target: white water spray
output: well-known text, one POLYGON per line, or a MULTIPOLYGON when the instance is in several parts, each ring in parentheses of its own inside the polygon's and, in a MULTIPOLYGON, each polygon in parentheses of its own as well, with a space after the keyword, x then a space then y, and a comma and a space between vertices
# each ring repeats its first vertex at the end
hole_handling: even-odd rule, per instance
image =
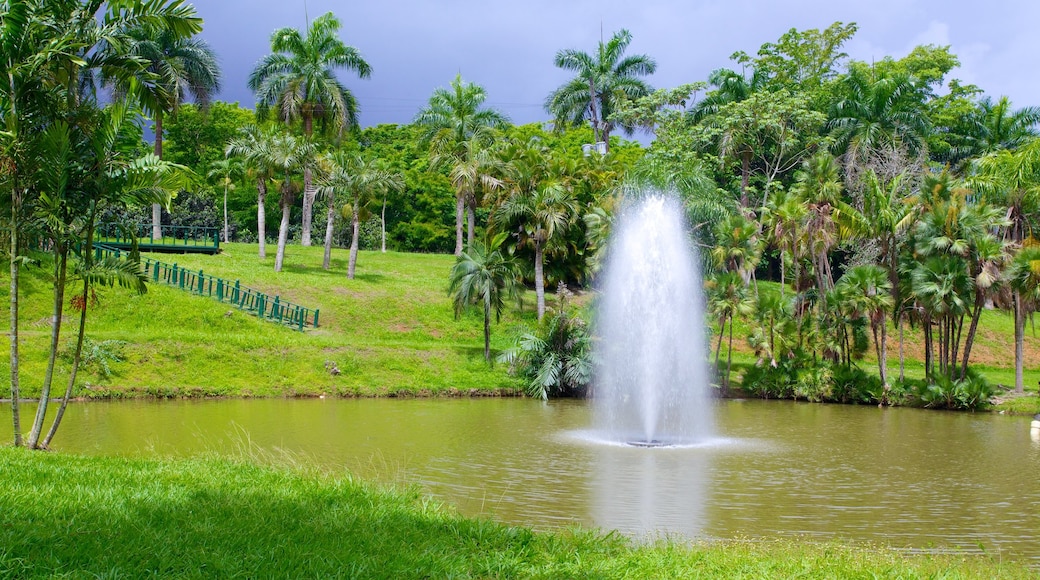
POLYGON ((687 445, 710 439, 713 433, 705 344, 701 278, 698 257, 684 225, 681 206, 673 199, 655 194, 644 199, 621 215, 614 232, 597 317, 599 336, 594 391, 597 430, 608 439, 638 446, 687 445))

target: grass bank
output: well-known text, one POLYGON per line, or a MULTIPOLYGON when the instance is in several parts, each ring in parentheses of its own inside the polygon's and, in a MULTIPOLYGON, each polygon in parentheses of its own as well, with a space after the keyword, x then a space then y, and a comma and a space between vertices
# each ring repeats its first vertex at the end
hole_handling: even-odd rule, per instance
MULTIPOLYGON (((255 245, 228 244, 220 256, 157 254, 159 259, 228 279, 321 311, 321 328, 301 333, 251 316, 228 305, 159 284, 150 285, 147 295, 133 296, 120 289, 99 289, 99 301, 90 314, 87 335, 93 343, 93 361, 80 376, 78 395, 87 397, 160 396, 408 396, 432 394, 494 394, 518 386, 502 367, 491 368, 482 360, 482 317, 475 311, 455 320, 447 293, 447 276, 455 258, 445 255, 361 252, 356 279, 346 279, 347 250, 334 250, 331 271, 321 269, 322 247, 289 246, 283 272, 273 272, 273 246, 267 259, 258 259, 255 245), (340 374, 328 372, 334 366, 340 374)), ((36 396, 43 376, 50 326, 49 271, 37 266, 24 275, 21 313, 23 394, 36 396)), ((519 321, 534 321, 532 310, 509 311, 493 329, 493 348, 507 346, 507 329, 519 321)), ((76 329, 76 312, 67 312, 62 342, 71 351, 76 329)), ((62 385, 70 364, 61 360, 57 385, 62 385)), ((0 300, 8 301, 7 283, 0 288, 0 300)), ((8 372, 5 356, 0 373, 8 372)))
POLYGON ((684 545, 676 542, 636 547, 620 537, 579 530, 545 533, 460 516, 413 491, 392 491, 368 486, 349 477, 217 459, 155 460, 77 457, 0 448, 0 577, 154 577, 549 578, 1031 578, 1036 573, 1019 564, 987 557, 911 555, 886 549, 800 542, 796 539, 762 542, 727 542, 684 545))

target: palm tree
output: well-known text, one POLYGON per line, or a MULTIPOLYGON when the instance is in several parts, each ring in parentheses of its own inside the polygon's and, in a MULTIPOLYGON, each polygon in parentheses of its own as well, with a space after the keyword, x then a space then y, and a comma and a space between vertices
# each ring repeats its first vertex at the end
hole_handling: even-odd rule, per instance
MULTIPOLYGON (((921 155, 926 148, 925 139, 932 128, 924 107, 928 92, 928 86, 905 74, 894 74, 875 78, 873 74, 854 67, 840 83, 845 94, 832 107, 827 125, 834 140, 833 151, 844 156, 844 164, 847 178, 854 179, 860 169, 883 163, 886 158, 904 153, 913 156, 921 155)), ((882 176, 887 179, 893 177, 895 173, 882 176)))
POLYGON ((737 272, 720 272, 707 281, 706 285, 708 297, 707 302, 709 312, 719 321, 719 339, 716 347, 715 368, 719 371, 719 361, 721 350, 722 340, 726 333, 727 322, 729 326, 728 354, 726 370, 722 380, 722 387, 724 391, 729 388, 732 358, 733 327, 735 318, 746 316, 752 313, 754 304, 748 294, 747 287, 737 272))
POLYGON ((1024 356, 1024 340, 1025 318, 1040 307, 1040 247, 1031 245, 1022 249, 1014 256, 1006 275, 1010 285, 1015 293, 1014 309, 1015 337, 1015 392, 1020 394, 1024 392, 1023 374, 1024 356))
POLYGON ((257 230, 259 258, 266 259, 266 207, 267 184, 274 176, 275 168, 270 164, 270 160, 265 154, 269 147, 269 143, 279 135, 279 131, 272 128, 263 129, 254 125, 250 125, 241 129, 240 136, 230 141, 225 150, 226 156, 239 158, 243 160, 247 174, 256 180, 257 188, 257 230))
POLYGON ((223 241, 228 244, 229 240, 229 228, 227 204, 229 190, 235 190, 235 180, 241 175, 243 168, 241 160, 234 157, 225 157, 225 159, 220 159, 215 161, 210 164, 210 168, 206 176, 211 179, 217 179, 223 188, 223 241))
MULTIPOLYGON (((160 22, 183 37, 189 37, 201 31, 201 22, 192 7, 181 0, 148 3, 138 6, 95 2, 84 5, 79 2, 46 2, 39 0, 7 1, 0 12, 0 89, 0 160, 5 168, 0 183, 3 192, 10 195, 10 221, 7 225, 10 238, 10 372, 15 445, 22 445, 19 409, 20 389, 18 316, 20 266, 24 245, 21 236, 28 224, 27 211, 40 196, 41 140, 50 127, 65 117, 69 128, 79 143, 83 132, 94 128, 79 126, 93 121, 93 116, 78 117, 74 114, 81 102, 90 102, 91 79, 102 68, 126 78, 141 74, 144 64, 120 51, 128 44, 127 32, 136 28, 160 22)), ((50 172, 61 172, 64 168, 50 167, 50 172)))
POLYGON ((544 261, 545 253, 558 238, 557 234, 563 232, 578 217, 578 208, 571 192, 558 177, 550 173, 550 152, 536 137, 524 144, 512 147, 506 151, 511 158, 506 169, 507 181, 506 186, 507 196, 497 210, 495 218, 500 225, 515 225, 519 245, 529 245, 534 251, 534 279, 537 301, 537 315, 540 322, 545 315, 545 294, 544 261))
POLYGON ((769 205, 763 210, 762 221, 766 228, 767 236, 780 253, 780 268, 781 274, 780 297, 782 301, 785 297, 787 282, 787 265, 789 261, 794 269, 793 273, 796 284, 800 274, 800 264, 803 242, 801 229, 806 217, 806 208, 798 196, 782 191, 769 199, 769 205))
MULTIPOLYGON (((487 96, 484 88, 476 84, 463 81, 458 74, 450 85, 450 89, 438 88, 432 94, 427 105, 415 116, 414 123, 424 128, 423 141, 431 145, 431 169, 448 167, 450 171, 455 167, 475 158, 478 152, 490 139, 489 129, 504 128, 510 121, 502 112, 482 106, 487 96)), ((455 255, 460 256, 463 248, 463 217, 468 196, 473 194, 471 188, 478 179, 452 179, 456 189, 456 242, 455 255)), ((473 216, 471 212, 470 231, 474 229, 473 216)))
MULTIPOLYGON (((475 211, 483 202, 483 194, 503 188, 503 181, 497 176, 503 173, 505 165, 494 148, 490 132, 483 131, 475 134, 461 144, 454 166, 449 169, 448 176, 456 191, 461 191, 465 202, 467 218, 467 243, 472 244, 475 239, 475 211)), ((432 166, 441 164, 439 157, 434 155, 432 166)))
POLYGON ((320 179, 319 191, 324 195, 328 203, 328 213, 323 267, 328 270, 331 259, 331 246, 337 194, 341 192, 349 195, 349 203, 342 207, 342 215, 351 219, 351 242, 347 278, 354 279, 358 253, 360 232, 360 217, 366 205, 382 192, 403 188, 403 182, 400 175, 391 171, 382 159, 367 158, 357 153, 347 153, 340 151, 327 158, 330 166, 328 173, 320 179))
MULTIPOLYGON (((555 56, 554 63, 557 67, 577 73, 575 78, 553 91, 545 100, 545 110, 555 117, 557 128, 567 124, 578 126, 587 119, 591 122, 595 141, 606 143, 609 152, 609 137, 617 122, 611 119, 618 98, 633 99, 648 95, 652 92, 652 87, 638 77, 652 75, 656 69, 656 61, 648 55, 623 56, 631 41, 633 35, 627 30, 622 29, 614 34, 606 43, 600 41, 595 55, 572 49, 560 50, 555 56)), ((630 134, 635 127, 624 125, 623 129, 630 134)))
POLYGON ((746 286, 750 284, 762 255, 763 245, 760 235, 760 225, 748 219, 741 214, 733 214, 720 222, 716 227, 716 244, 711 253, 717 265, 728 271, 737 273, 741 278, 746 286))
POLYGON ((963 121, 964 128, 963 143, 951 150, 945 161, 961 169, 966 168, 970 160, 1002 150, 1014 150, 1030 142, 1040 135, 1038 128, 1040 121, 1040 107, 1026 107, 1015 110, 1007 96, 1002 96, 995 102, 988 96, 979 100, 975 111, 963 121))
POLYGON ((887 361, 887 331, 886 316, 894 303, 891 294, 890 282, 885 269, 874 265, 860 265, 848 269, 839 281, 837 286, 842 288, 850 299, 850 307, 859 316, 867 318, 872 330, 879 373, 883 386, 888 388, 887 361))
POLYGON ((305 168, 314 166, 315 148, 311 142, 286 133, 280 133, 260 143, 256 154, 281 180, 279 202, 282 214, 279 229, 278 243, 274 268, 275 272, 281 272, 287 240, 291 210, 299 186, 292 180, 298 173, 302 173, 305 168))
MULTIPOLYGON (((304 134, 308 139, 312 136, 315 119, 338 130, 357 125, 358 106, 355 97, 335 76, 335 69, 344 69, 356 72, 361 79, 371 76, 371 68, 357 48, 344 44, 337 34, 342 24, 330 11, 312 22, 305 37, 297 28, 283 28, 276 30, 271 37, 271 54, 260 60, 249 76, 248 85, 257 97, 259 114, 263 116, 270 107, 276 107, 279 117, 287 123, 299 118, 302 122, 304 134)), ((300 243, 305 246, 311 245, 312 209, 316 192, 310 170, 306 168, 304 176, 303 220, 300 243)))
MULTIPOLYGON (((209 104, 210 96, 220 91, 221 71, 215 54, 205 41, 193 36, 183 36, 173 29, 146 26, 131 28, 127 36, 130 42, 126 49, 127 55, 146 64, 147 68, 131 82, 124 78, 103 76, 103 83, 115 84, 117 93, 132 93, 155 122, 154 154, 161 159, 163 155, 163 122, 165 113, 175 114, 180 104, 189 95, 198 103, 204 107, 209 104)), ((154 239, 161 239, 161 205, 152 204, 152 226, 154 239)))
POLYGON ((455 315, 457 319, 470 304, 478 304, 482 307, 484 319, 484 354, 486 362, 491 363, 490 346, 490 334, 491 316, 493 312, 498 322, 506 300, 518 297, 520 290, 518 269, 514 260, 500 249, 506 237, 503 233, 486 243, 477 241, 458 257, 450 273, 448 294, 452 296, 455 315))

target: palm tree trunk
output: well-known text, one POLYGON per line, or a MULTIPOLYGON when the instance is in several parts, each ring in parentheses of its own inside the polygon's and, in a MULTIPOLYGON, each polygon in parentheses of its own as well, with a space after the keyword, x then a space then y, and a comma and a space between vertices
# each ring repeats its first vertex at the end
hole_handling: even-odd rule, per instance
POLYGON ((42 432, 47 410, 59 346, 61 325, 63 313, 67 263, 67 252, 64 242, 55 239, 55 271, 53 313, 51 335, 47 365, 36 414, 26 445, 31 449, 37 449, 42 432))
POLYGON ((456 245, 454 254, 456 257, 461 256, 463 248, 463 239, 464 199, 463 195, 460 191, 457 195, 456 206, 456 245))
POLYGON ((1015 324, 1015 392, 1021 395, 1024 391, 1023 371, 1024 355, 1024 323, 1025 319, 1020 291, 1015 290, 1013 297, 1013 301, 1015 324))
POLYGON ((10 386, 12 402, 12 411, 14 446, 22 446, 22 436, 20 420, 19 328, 18 314, 19 310, 19 277, 20 273, 19 248, 19 218, 22 196, 18 185, 17 174, 11 177, 14 182, 12 194, 10 230, 10 252, 9 256, 10 280, 9 300, 10 356, 10 386))
POLYGON ((543 265, 544 253, 540 241, 535 241, 535 260, 534 267, 535 285, 537 309, 537 319, 540 323, 545 313, 545 301, 544 278, 543 265))
POLYGON ((381 212, 380 227, 381 225, 381 253, 386 253, 386 221, 385 217, 386 205, 386 199, 384 196, 383 200, 381 212))
POLYGON ((728 347, 727 360, 727 364, 724 388, 724 392, 728 392, 730 384, 731 366, 732 356, 733 329, 734 325, 731 319, 729 327, 728 347))
POLYGON ((905 381, 905 365, 904 332, 904 327, 902 321, 902 314, 897 315, 896 323, 898 327, 899 335, 898 341, 899 359, 899 381, 905 381))
POLYGON ((782 251, 780 254, 780 263, 781 277, 780 296, 782 302, 785 297, 786 280, 786 276, 784 254, 782 251))
MULTIPOLYGON (((87 318, 87 308, 90 286, 89 278, 84 277, 83 288, 80 298, 80 305, 81 309, 77 337, 72 366, 66 389, 51 426, 41 445, 43 449, 49 449, 50 444, 60 425, 73 392, 78 371, 82 358, 82 351, 85 335, 85 326, 87 318)), ((94 215, 93 210, 90 215, 86 232, 83 254, 84 270, 90 269, 92 261, 92 244, 94 232, 94 215)))
POLYGON ((726 321, 727 317, 724 315, 721 320, 719 331, 719 337, 717 342, 715 360, 714 364, 716 372, 720 371, 719 370, 719 362, 721 351, 721 345, 724 335, 725 337, 726 321))
POLYGON ((324 243, 324 251, 322 268, 329 271, 331 264, 331 251, 334 233, 335 201, 334 197, 331 193, 328 195, 327 216, 326 229, 324 243))
POLYGON ((280 224, 274 271, 279 273, 282 269, 288 234, 291 207, 287 200, 283 199, 281 204, 282 208, 282 215, 280 224))
POLYGON ((981 312, 985 299, 980 295, 976 297, 976 302, 972 314, 971 322, 969 326, 968 333, 966 337, 959 378, 963 380, 966 376, 967 368, 969 363, 970 355, 976 333, 979 320, 981 316, 981 312))
POLYGON ((484 354, 486 362, 491 363, 490 350, 490 331, 491 309, 490 300, 485 298, 484 305, 484 354))
POLYGON ((265 206, 267 190, 266 185, 266 180, 262 177, 258 179, 258 204, 257 215, 259 258, 266 259, 266 211, 265 206))
MULTIPOLYGON (((163 113, 159 110, 155 115, 155 130, 154 153, 157 158, 162 159, 163 155, 163 113)), ((162 208, 160 204, 152 204, 152 238, 159 244, 162 238, 161 216, 162 208)))
POLYGON ((224 239, 224 243, 229 243, 229 234, 228 213, 227 206, 228 190, 228 186, 225 182, 223 204, 223 219, 224 225, 223 229, 224 239))
POLYGON ((352 234, 348 270, 348 279, 354 279, 358 254, 359 240, 359 205, 356 201, 353 208, 352 225, 352 234))
POLYGON ((475 240, 475 211, 474 207, 475 203, 472 197, 467 204, 467 243, 471 246, 475 240))
POLYGON ((924 337, 925 347, 925 371, 926 379, 931 377, 933 372, 934 360, 934 351, 932 338, 931 319, 930 315, 926 314, 922 322, 922 329, 924 337))
POLYGON ((313 182, 312 170, 309 168, 304 168, 304 189, 302 215, 301 242, 301 246, 311 246, 311 233, 313 218, 313 207, 316 195, 316 189, 313 182))

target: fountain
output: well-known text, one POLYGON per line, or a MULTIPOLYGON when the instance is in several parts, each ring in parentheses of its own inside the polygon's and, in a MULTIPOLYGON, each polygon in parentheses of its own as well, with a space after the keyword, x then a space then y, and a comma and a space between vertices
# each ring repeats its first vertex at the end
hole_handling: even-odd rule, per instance
POLYGON ((646 197, 620 215, 612 241, 597 318, 599 333, 594 393, 597 432, 609 440, 638 447, 653 447, 695 444, 709 439, 713 430, 706 359, 701 282, 698 259, 685 227, 681 207, 675 199, 658 194, 646 197))

